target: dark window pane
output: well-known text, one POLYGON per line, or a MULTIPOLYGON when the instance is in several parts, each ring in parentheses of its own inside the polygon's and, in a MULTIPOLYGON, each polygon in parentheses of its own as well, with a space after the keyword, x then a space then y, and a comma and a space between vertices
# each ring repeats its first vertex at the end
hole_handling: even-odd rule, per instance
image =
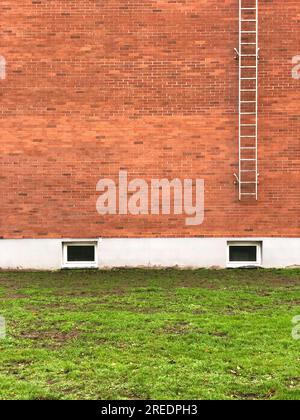
POLYGON ((257 260, 257 247, 255 246, 230 246, 230 262, 256 262, 257 260))
POLYGON ((68 258, 68 262, 94 262, 95 260, 95 247, 93 246, 68 246, 67 249, 68 258))

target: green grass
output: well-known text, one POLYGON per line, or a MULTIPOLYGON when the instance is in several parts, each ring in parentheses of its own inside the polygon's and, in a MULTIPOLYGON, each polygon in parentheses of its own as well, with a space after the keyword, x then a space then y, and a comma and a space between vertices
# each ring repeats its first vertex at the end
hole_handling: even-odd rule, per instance
POLYGON ((0 399, 300 399, 300 341, 293 340, 291 334, 293 317, 300 314, 300 270, 175 271, 117 270, 108 272, 86 271, 68 271, 53 273, 24 273, 0 272, 0 314, 7 319, 7 338, 0 341, 0 399))

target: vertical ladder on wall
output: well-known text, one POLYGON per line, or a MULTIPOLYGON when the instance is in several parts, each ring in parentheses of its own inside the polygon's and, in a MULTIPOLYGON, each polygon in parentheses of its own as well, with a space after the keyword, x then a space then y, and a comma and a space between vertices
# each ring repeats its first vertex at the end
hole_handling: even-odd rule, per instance
POLYGON ((258 186, 259 182, 258 163, 258 73, 259 57, 258 34, 258 0, 239 0, 239 50, 237 51, 237 57, 239 61, 239 173, 236 177, 239 189, 239 201, 248 198, 258 200, 258 186))

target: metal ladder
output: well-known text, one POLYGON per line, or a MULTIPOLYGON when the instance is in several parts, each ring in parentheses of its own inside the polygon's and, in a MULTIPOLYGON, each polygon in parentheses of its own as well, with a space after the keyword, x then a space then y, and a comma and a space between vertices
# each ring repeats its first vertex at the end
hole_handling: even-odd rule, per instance
POLYGON ((239 173, 235 175, 239 190, 239 200, 253 198, 258 201, 258 187, 259 183, 258 162, 258 79, 259 75, 258 71, 259 59, 258 34, 258 0, 239 0, 239 48, 236 52, 239 63, 239 173))

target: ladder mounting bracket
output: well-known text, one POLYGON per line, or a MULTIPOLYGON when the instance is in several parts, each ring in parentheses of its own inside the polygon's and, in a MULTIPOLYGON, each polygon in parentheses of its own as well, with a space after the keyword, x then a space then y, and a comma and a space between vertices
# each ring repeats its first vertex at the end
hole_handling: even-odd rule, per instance
POLYGON ((235 179, 236 177, 235 184, 239 184, 240 182, 238 175, 235 173, 234 174, 235 179))
POLYGON ((261 49, 259 47, 257 50, 257 59, 260 60, 261 56, 260 58, 260 53, 261 49))

